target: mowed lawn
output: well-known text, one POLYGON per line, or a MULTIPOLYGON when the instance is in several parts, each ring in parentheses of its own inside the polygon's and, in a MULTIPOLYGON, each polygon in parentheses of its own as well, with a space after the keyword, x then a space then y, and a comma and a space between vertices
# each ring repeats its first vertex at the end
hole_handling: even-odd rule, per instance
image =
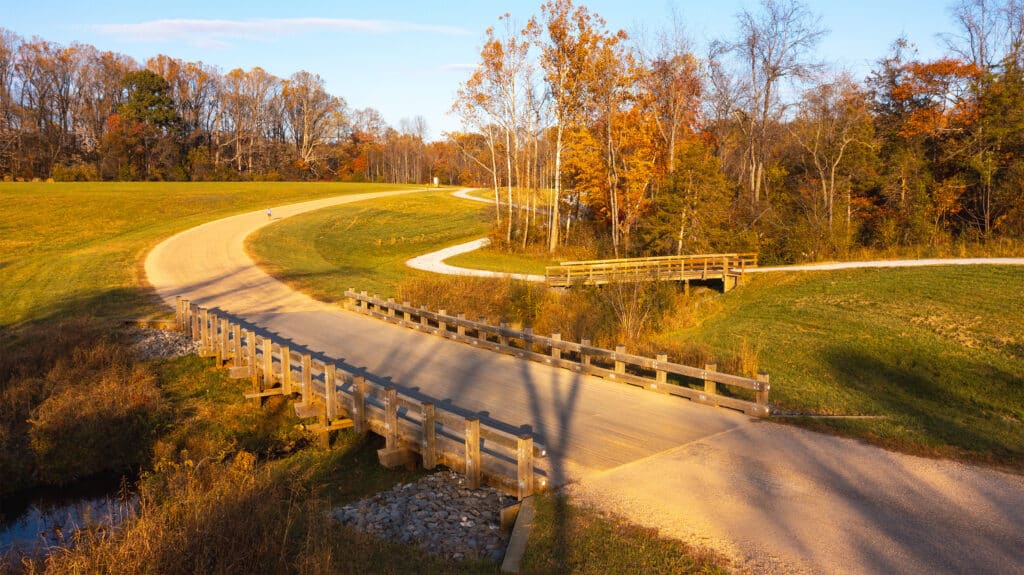
POLYGON ((411 186, 337 183, 246 183, 0 183, 0 319, 0 328, 27 321, 87 314, 102 317, 135 316, 166 313, 147 294, 142 266, 146 252, 166 237, 201 223, 237 213, 318 198, 351 193, 405 189, 411 186))
POLYGON ((780 273, 749 276, 744 287, 714 299, 698 326, 662 335, 662 341, 703 346, 722 357, 739 353, 743 346, 758 351, 759 367, 772 375, 771 402, 776 409, 792 413, 883 416, 879 418, 795 418, 801 425, 826 429, 903 451, 992 463, 1024 472, 1024 267, 950 266, 943 267, 780 273))
POLYGON ((487 205, 452 197, 451 191, 438 191, 338 206, 286 219, 264 228, 249 238, 247 246, 256 261, 275 277, 323 301, 332 302, 340 300, 344 291, 351 287, 386 296, 394 295, 399 284, 411 278, 433 275, 408 268, 404 263, 410 258, 485 235, 489 227, 487 205))

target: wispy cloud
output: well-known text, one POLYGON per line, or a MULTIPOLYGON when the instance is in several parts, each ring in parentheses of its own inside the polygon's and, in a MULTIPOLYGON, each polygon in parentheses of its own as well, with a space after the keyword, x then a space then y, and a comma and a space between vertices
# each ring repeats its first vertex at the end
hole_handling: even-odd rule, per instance
POLYGON ((326 18, 282 18, 278 19, 257 19, 235 20, 213 19, 168 19, 126 24, 102 24, 91 26, 97 32, 130 41, 149 42, 183 41, 205 47, 228 45, 231 40, 245 39, 250 40, 263 40, 318 31, 351 32, 373 34, 388 34, 408 32, 417 32, 446 35, 467 35, 468 31, 458 27, 399 21, 326 18))

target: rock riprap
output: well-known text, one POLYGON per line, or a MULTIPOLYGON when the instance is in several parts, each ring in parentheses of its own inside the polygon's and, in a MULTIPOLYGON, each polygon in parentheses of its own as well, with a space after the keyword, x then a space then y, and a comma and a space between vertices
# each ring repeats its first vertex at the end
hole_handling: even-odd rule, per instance
POLYGON ((390 490, 336 509, 333 514, 338 520, 359 530, 393 541, 418 545, 430 552, 452 560, 487 559, 497 562, 502 560, 509 537, 500 529, 500 510, 516 500, 493 488, 467 489, 463 477, 453 472, 445 471, 427 476, 417 482, 399 485, 390 490))
POLYGON ((161 358, 171 358, 198 352, 199 343, 192 341, 191 337, 180 332, 143 328, 135 328, 128 331, 133 350, 140 360, 147 360, 161 358))

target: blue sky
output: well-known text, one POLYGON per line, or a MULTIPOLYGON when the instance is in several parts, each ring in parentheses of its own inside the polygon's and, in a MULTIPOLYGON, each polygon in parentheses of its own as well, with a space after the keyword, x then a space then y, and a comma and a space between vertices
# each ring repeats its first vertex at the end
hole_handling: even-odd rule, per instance
MULTIPOLYGON (((130 55, 141 61, 161 53, 187 60, 200 60, 227 70, 259 66, 282 78, 303 69, 323 76, 331 93, 345 98, 352 108, 375 107, 395 126, 404 117, 425 116, 433 138, 459 125, 447 112, 460 82, 468 76, 468 68, 477 61, 484 30, 507 11, 521 24, 537 11, 541 2, 444 1, 354 2, 345 0, 281 2, 198 0, 159 2, 112 0, 8 0, 0 25, 24 37, 37 36, 64 44, 77 41, 130 55)), ((896 0, 812 0, 807 3, 831 32, 820 45, 820 57, 852 71, 857 78, 863 78, 899 34, 906 34, 925 58, 941 56, 943 49, 937 34, 953 30, 946 1, 896 0)), ((757 3, 750 0, 675 0, 674 5, 699 50, 711 39, 732 36, 736 28, 735 14, 757 3)), ((607 20, 610 28, 654 32, 668 20, 673 3, 665 0, 596 1, 582 2, 607 20)))

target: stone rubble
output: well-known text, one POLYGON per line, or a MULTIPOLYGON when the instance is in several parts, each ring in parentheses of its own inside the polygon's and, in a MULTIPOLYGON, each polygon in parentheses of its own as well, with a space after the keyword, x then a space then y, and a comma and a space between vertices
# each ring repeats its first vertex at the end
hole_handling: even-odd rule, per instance
POLYGON ((134 351, 139 360, 148 360, 160 358, 166 359, 198 352, 199 343, 192 341, 191 337, 181 332, 156 329, 140 328, 133 328, 127 331, 134 351))
POLYGON ((454 560, 486 559, 498 563, 502 561, 509 537, 500 528, 500 510, 517 501, 493 488, 468 489, 462 476, 450 471, 431 474, 415 483, 399 485, 388 491, 334 510, 333 514, 336 519, 359 530, 392 541, 417 545, 432 553, 454 560))

